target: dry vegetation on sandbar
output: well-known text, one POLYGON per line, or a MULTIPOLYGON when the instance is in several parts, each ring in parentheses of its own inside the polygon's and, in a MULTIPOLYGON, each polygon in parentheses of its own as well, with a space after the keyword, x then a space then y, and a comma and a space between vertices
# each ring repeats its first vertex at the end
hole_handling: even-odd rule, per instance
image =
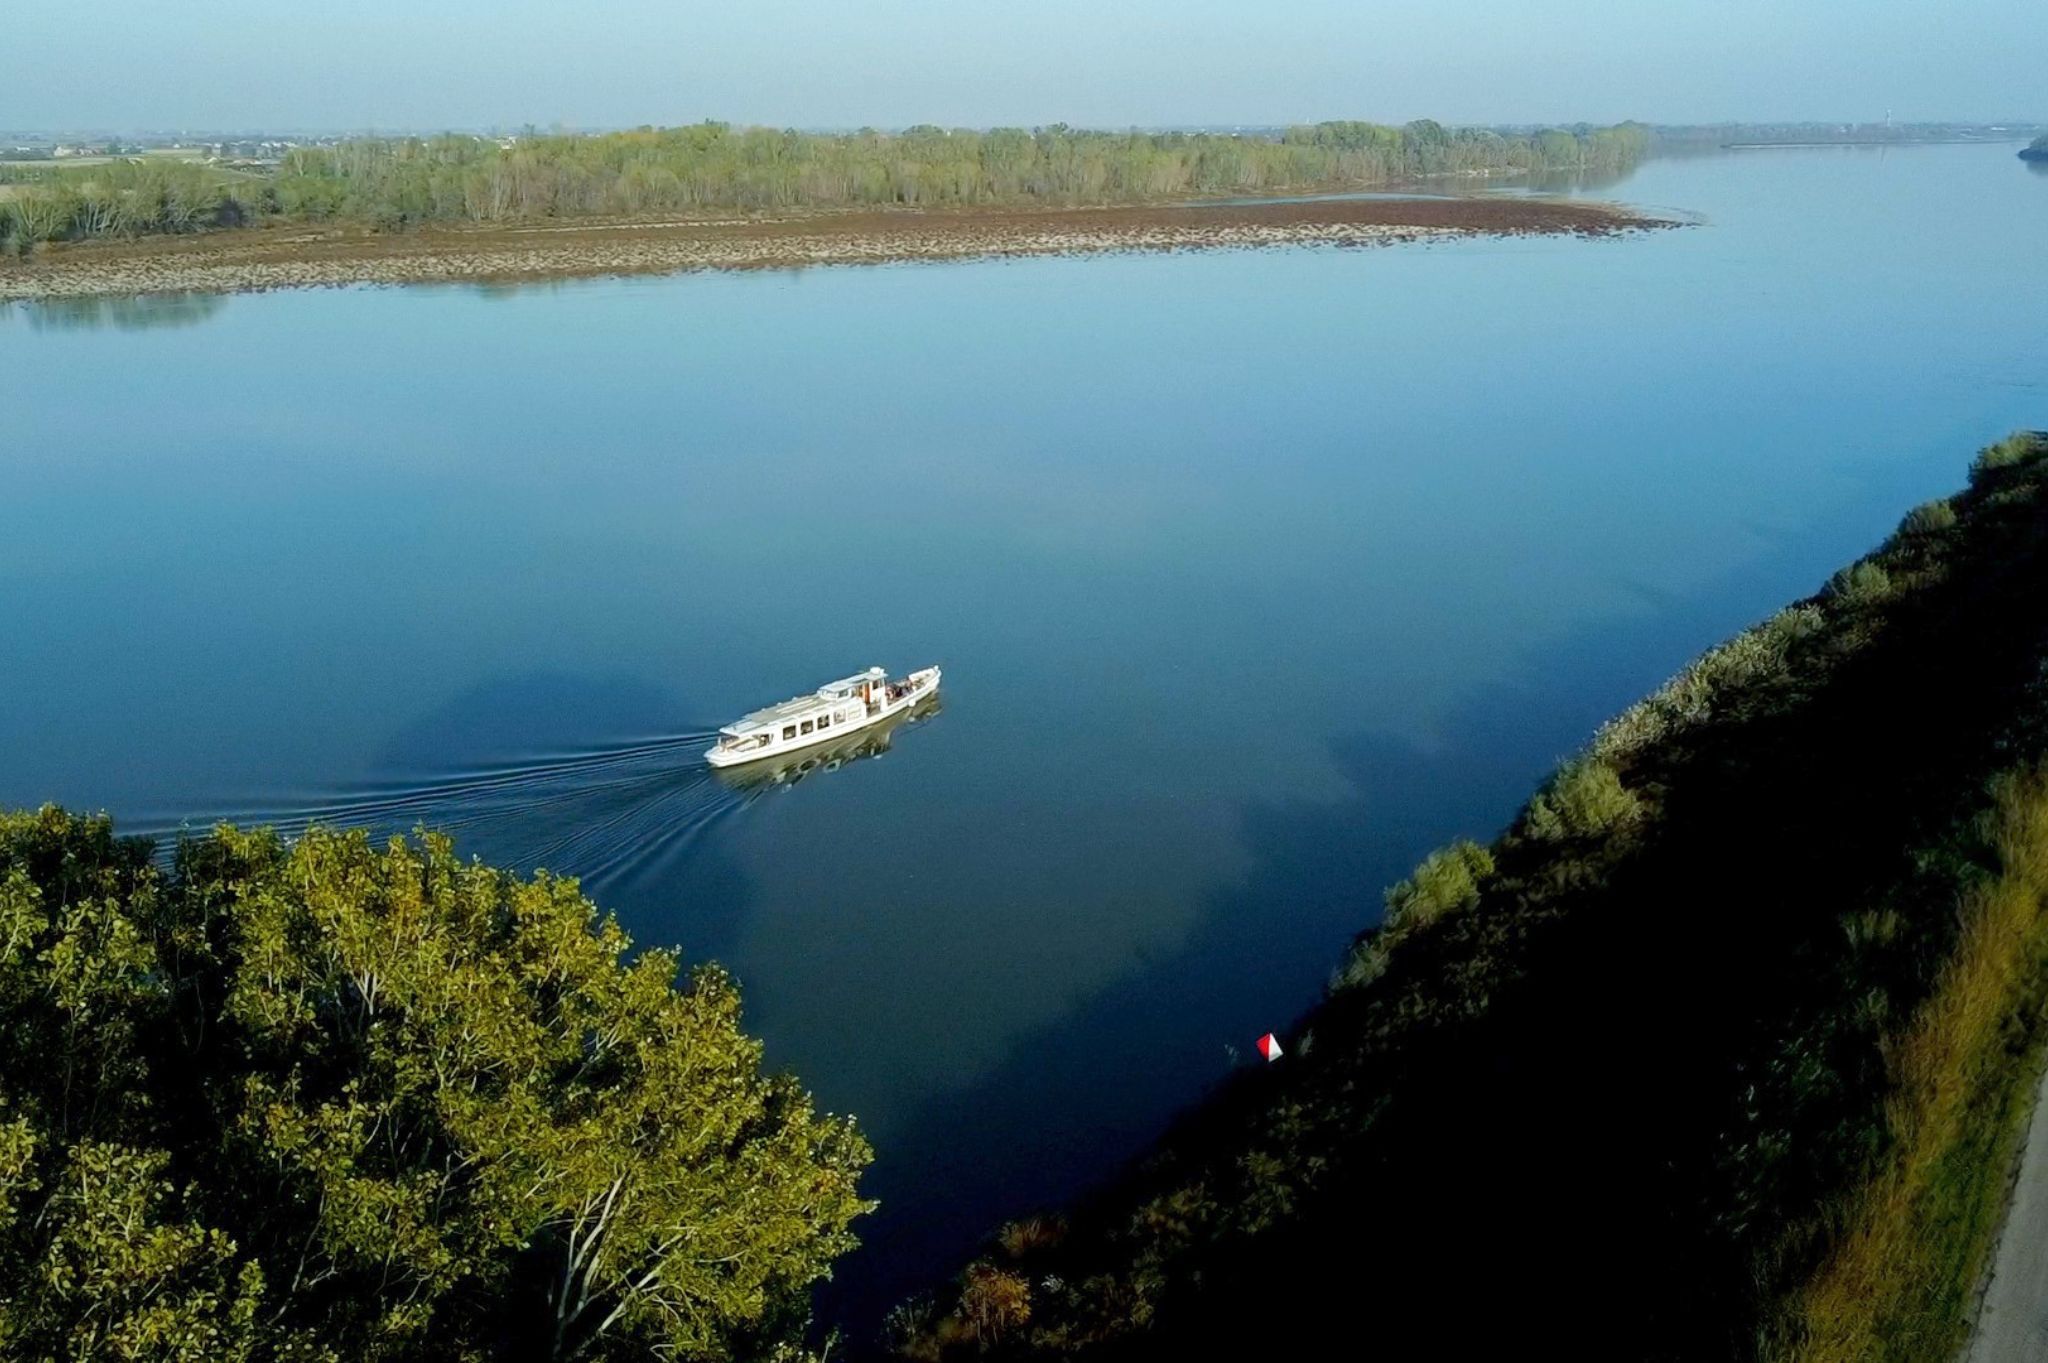
POLYGON ((448 282, 512 282, 553 278, 1042 255, 1247 248, 1293 245, 1360 247, 1485 235, 1607 235, 1674 225, 1607 204, 1514 197, 1327 199, 1282 202, 1103 208, 903 210, 536 224, 380 232, 359 227, 267 228, 48 246, 26 261, 0 264, 0 300, 165 292, 228 292, 314 286, 448 282))

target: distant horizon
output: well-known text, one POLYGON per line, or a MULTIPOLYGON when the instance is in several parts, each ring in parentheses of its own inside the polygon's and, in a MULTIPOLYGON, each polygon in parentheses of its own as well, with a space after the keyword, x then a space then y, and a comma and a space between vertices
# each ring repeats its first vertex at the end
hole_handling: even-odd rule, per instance
MULTIPOLYGON (((46 140, 136 137, 385 137, 480 136, 592 136, 646 129, 660 130, 718 123, 737 128, 769 128, 818 135, 846 135, 866 130, 895 135, 913 127, 934 126, 950 131, 985 132, 1002 126, 1032 130, 1063 126, 1080 131, 1119 133, 1197 133, 1266 132, 1330 122, 1364 122, 1397 127, 1413 120, 1337 115, 1279 122, 1143 123, 1109 124, 1054 118, 1033 123, 946 124, 930 120, 899 124, 806 124, 707 117, 669 122, 639 122, 581 126, 532 122, 455 125, 296 125, 292 124, 119 126, 115 125, 0 126, 0 137, 23 137, 46 140)), ((1631 118, 1466 122, 1435 119, 1445 127, 1532 131, 1544 129, 1636 123, 1654 130, 1807 127, 1871 128, 1887 123, 1882 115, 1874 118, 1747 118, 1692 121, 1631 118)), ((1953 118, 1890 119, 1894 129, 1945 128, 2012 131, 2016 136, 2048 126, 2048 118, 1953 118)))
POLYGON ((12 16, 0 55, 0 129, 414 129, 679 126, 713 115, 740 125, 802 128, 1039 126, 1059 121, 1086 128, 1288 126, 1334 111, 1397 124, 1422 116, 1462 126, 1643 122, 1694 126, 1739 121, 1731 111, 1772 108, 1774 121, 1947 122, 1962 108, 2047 117, 2035 57, 2048 43, 2048 7, 2034 0, 1897 0, 1884 6, 1833 0, 1786 6, 1771 0, 1554 0, 1538 8, 1503 0, 1388 0, 1370 9, 1340 0, 1128 0, 1120 5, 1044 0, 1006 6, 954 6, 935 0, 868 0, 856 7, 811 0, 761 0, 741 9, 670 0, 593 0, 572 9, 546 0, 363 0, 346 10, 289 8, 266 0, 193 0, 176 8, 138 0, 83 0, 79 5, 30 7, 12 16))

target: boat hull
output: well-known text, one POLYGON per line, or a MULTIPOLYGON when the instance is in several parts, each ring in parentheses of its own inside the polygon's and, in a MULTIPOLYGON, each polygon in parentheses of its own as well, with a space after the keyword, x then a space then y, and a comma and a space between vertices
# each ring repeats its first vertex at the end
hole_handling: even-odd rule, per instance
POLYGON ((941 676, 939 667, 931 667, 909 674, 905 679, 908 688, 902 697, 879 706, 872 712, 847 723, 787 740, 779 740, 765 747, 738 751, 726 750, 715 745, 705 753, 705 761, 714 768, 735 768, 783 756, 854 734, 902 714, 936 694, 941 676))

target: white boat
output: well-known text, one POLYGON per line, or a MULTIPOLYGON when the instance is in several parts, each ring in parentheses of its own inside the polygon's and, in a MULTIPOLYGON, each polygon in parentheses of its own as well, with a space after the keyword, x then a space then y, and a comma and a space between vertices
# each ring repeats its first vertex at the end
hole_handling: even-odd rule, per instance
POLYGON ((891 751, 895 734, 902 728, 923 723, 937 716, 944 708, 941 694, 932 693, 906 710, 860 730, 849 728, 844 734, 814 746, 713 770, 714 778, 731 790, 751 794, 770 787, 792 786, 807 779, 867 759, 879 757, 891 751))
POLYGON ((881 722, 907 710, 936 693, 941 670, 934 666, 911 673, 900 681, 890 681, 882 668, 872 667, 861 673, 819 687, 816 692, 758 710, 721 729, 719 741, 706 752, 706 762, 715 767, 727 767, 775 756, 815 745, 881 722))

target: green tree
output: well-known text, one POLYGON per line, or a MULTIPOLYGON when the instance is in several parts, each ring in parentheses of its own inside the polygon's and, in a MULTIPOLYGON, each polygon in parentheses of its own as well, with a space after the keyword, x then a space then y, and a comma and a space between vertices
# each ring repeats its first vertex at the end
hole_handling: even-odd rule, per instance
POLYGON ((295 844, 226 828, 180 847, 168 876, 153 869, 147 847, 114 839, 109 823, 47 811, 0 818, 0 1352, 12 1357, 407 1359, 741 1357, 794 1343, 806 1322, 806 1291, 849 1246, 867 1148, 849 1120, 817 1115, 793 1081, 760 1073, 760 1045, 740 1032, 738 992, 720 970, 701 968, 680 988, 670 952, 640 952, 566 880, 514 878, 458 857, 439 836, 375 847, 362 835, 315 830, 295 844))

